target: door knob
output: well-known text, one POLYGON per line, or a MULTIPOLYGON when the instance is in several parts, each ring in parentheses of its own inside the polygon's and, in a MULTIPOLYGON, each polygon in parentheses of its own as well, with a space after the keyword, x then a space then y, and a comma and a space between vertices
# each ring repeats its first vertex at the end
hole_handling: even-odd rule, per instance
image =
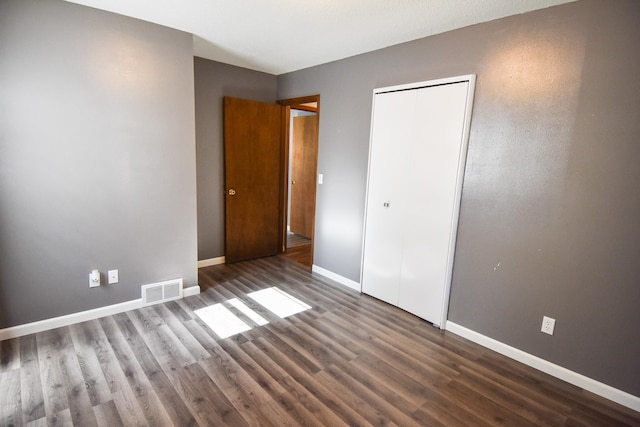
POLYGON ((383 205, 384 207, 388 207, 390 206, 390 202, 384 202, 383 205))
POLYGON ((228 193, 230 196, 234 196, 236 193, 237 192, 233 189, 229 189, 228 192, 228 193))
POLYGON ((295 180, 292 180, 291 183, 293 185, 295 185, 296 181, 295 183, 295 180))

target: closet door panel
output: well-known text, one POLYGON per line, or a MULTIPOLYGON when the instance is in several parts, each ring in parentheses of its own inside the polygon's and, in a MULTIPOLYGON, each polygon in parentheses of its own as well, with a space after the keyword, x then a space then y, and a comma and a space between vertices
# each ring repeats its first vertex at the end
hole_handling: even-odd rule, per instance
POLYGON ((411 91, 376 94, 373 116, 368 189, 364 248, 363 279, 363 292, 398 306, 403 240, 402 222, 406 206, 405 183, 408 177, 407 165, 410 159, 410 142, 413 136, 413 119, 415 115, 416 94, 411 91))
POLYGON ((406 185, 411 195, 407 203, 404 222, 408 231, 405 235, 402 259, 399 307, 439 325, 444 309, 445 292, 448 279, 449 256, 453 256, 453 248, 449 248, 452 229, 458 225, 453 223, 456 198, 456 191, 465 117, 468 82, 463 82, 414 90, 417 94, 416 109, 418 116, 415 121, 414 136, 410 149, 410 160, 407 167, 408 175, 406 185))

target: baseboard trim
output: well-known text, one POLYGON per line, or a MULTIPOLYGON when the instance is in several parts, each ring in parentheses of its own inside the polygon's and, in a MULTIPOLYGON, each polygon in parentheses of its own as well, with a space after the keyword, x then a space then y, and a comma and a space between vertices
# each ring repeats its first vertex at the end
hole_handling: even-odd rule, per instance
POLYGON ((137 299, 129 301, 89 310, 70 314, 34 322, 11 327, 0 330, 0 341, 23 336, 86 321, 120 313, 136 309, 142 307, 142 299, 137 299))
POLYGON ((312 271, 337 282, 356 291, 361 292, 361 284, 330 271, 316 265, 312 265, 312 271))
MULTIPOLYGON (((23 336, 86 321, 137 309, 142 307, 142 298, 133 300, 66 315, 11 327, 0 330, 0 341, 23 336)), ((197 285, 183 288, 183 297, 191 296, 200 294, 200 287, 197 285)))
POLYGON ((486 336, 450 321, 446 321, 446 330, 529 366, 588 391, 636 411, 640 412, 640 397, 638 397, 595 380, 555 364, 486 336))
POLYGON ((197 284, 196 286, 192 286, 185 288, 183 288, 183 297, 186 297, 200 294, 201 291, 199 286, 197 284))
POLYGON ((197 264, 198 268, 201 268, 215 265, 224 264, 225 262, 225 256, 220 256, 222 257, 211 258, 209 259, 199 260, 197 264))

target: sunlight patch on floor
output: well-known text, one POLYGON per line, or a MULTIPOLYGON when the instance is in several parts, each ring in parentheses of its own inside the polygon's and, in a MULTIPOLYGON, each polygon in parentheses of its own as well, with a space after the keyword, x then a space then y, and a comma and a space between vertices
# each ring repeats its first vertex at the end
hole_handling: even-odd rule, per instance
POLYGON ((265 325, 269 322, 245 304, 245 303, 236 298, 234 298, 227 301, 235 307, 259 326, 265 325))
MULTIPOLYGON (((233 298, 224 302, 198 309, 194 311, 202 320, 208 326, 221 338, 226 338, 250 330, 254 327, 269 324, 268 320, 259 314, 238 298, 233 298), (246 317, 246 321, 239 317, 231 310, 225 306, 225 304, 236 309, 241 313, 242 317, 246 317)), ((284 318, 312 308, 312 307, 276 287, 269 288, 247 294, 247 296, 280 318, 284 318)))
POLYGON ((285 318, 291 315, 296 314, 311 308, 310 306, 283 291, 276 287, 269 288, 247 294, 248 296, 281 318, 285 318))
POLYGON ((233 335, 250 330, 253 328, 240 319, 221 303, 220 303, 193 311, 221 338, 226 338, 233 335))

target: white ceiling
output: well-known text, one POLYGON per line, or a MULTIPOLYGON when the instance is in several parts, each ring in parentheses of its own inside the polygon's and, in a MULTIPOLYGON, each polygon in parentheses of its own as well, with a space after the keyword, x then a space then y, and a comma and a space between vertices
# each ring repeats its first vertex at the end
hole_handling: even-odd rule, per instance
POLYGON ((278 75, 462 27, 564 3, 575 0, 179 0, 66 0, 71 2, 117 13, 188 32, 194 35, 194 55, 230 64, 278 75))

